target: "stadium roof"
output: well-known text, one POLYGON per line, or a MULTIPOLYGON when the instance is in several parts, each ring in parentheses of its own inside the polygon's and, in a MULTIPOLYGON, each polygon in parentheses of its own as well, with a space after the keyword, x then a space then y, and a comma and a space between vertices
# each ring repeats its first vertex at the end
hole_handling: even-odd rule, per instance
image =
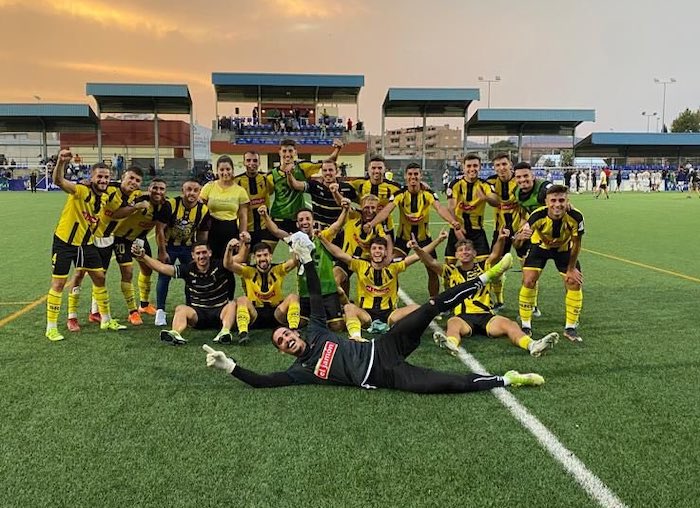
POLYGON ((384 117, 465 117, 469 106, 471 102, 480 98, 479 89, 453 88, 389 88, 382 107, 384 117))
POLYGON ((60 132, 97 130, 98 118, 88 104, 59 104, 39 103, 37 104, 0 104, 0 131, 7 132, 60 132))
POLYGON ((178 114, 190 114, 192 107, 192 101, 187 85, 179 84, 121 84, 99 83, 86 83, 86 94, 94 97, 98 105, 100 113, 151 113, 178 114))
POLYGON ((576 155, 607 157, 700 157, 700 133, 628 133, 607 132, 603 133, 592 133, 574 146, 576 155))
POLYGON ((364 76, 360 75, 281 74, 251 73, 212 73, 212 81, 217 97, 217 101, 234 102, 280 102, 305 101, 355 104, 361 89, 364 85, 364 76))
POLYGON ((472 116, 465 125, 466 134, 470 136, 550 135, 565 135, 572 136, 575 128, 583 122, 590 121, 595 121, 595 110, 588 109, 580 110, 556 109, 479 109, 472 116))

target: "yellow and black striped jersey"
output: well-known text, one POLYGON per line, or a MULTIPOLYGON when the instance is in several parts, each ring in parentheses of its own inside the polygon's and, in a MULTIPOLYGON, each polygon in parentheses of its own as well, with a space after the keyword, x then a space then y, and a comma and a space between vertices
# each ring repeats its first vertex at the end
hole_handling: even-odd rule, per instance
POLYGON ((572 208, 565 213, 562 219, 556 220, 552 219, 548 216, 546 207, 541 207, 531 213, 528 219, 528 222, 533 232, 531 239, 531 243, 547 250, 556 250, 561 252, 570 250, 571 246, 571 240, 576 237, 581 237, 584 233, 584 219, 582 214, 579 210, 572 208))
POLYGON ((162 217, 161 222, 167 221, 166 239, 168 244, 172 246, 192 246, 196 240, 197 232, 202 231, 208 231, 210 228, 210 217, 207 206, 199 201, 192 208, 188 209, 184 206, 182 195, 174 198, 168 198, 162 211, 162 217))
MULTIPOLYGON (((379 198, 378 211, 382 209, 389 203, 392 196, 399 192, 402 188, 400 184, 388 179, 384 179, 380 184, 373 184, 369 178, 360 178, 351 181, 350 184, 354 187, 357 194, 357 201, 359 204, 364 196, 371 194, 379 198)), ((390 229, 394 228, 393 218, 390 215, 386 222, 390 229)))
POLYGON ((136 203, 143 201, 147 201, 149 206, 141 210, 136 210, 130 215, 120 221, 114 231, 114 236, 131 240, 142 237, 155 226, 157 221, 167 223, 168 218, 164 212, 166 208, 165 202, 157 206, 150 202, 150 198, 148 194, 137 197, 133 202, 136 203))
POLYGON ((398 297, 398 274, 406 270, 406 265, 405 261, 393 262, 384 268, 378 269, 373 268, 369 261, 357 259, 353 259, 350 263, 349 267, 357 276, 357 295, 359 302, 359 307, 364 309, 383 310, 392 310, 396 308, 398 297))
POLYGON ((351 256, 362 259, 369 259, 369 251, 370 241, 376 237, 387 237, 384 227, 380 224, 376 225, 371 233, 367 233, 362 229, 363 223, 361 214, 355 211, 350 211, 344 228, 343 251, 351 256))
POLYGON ((470 182, 463 178, 459 178, 452 181, 448 187, 446 192, 447 198, 455 200, 454 214, 457 220, 465 230, 483 230, 484 215, 486 203, 485 199, 479 199, 477 196, 477 190, 481 190, 486 195, 490 194, 491 188, 487 183, 480 179, 470 182))
MULTIPOLYGON (((491 266, 481 267, 478 263, 474 263, 473 269, 465 270, 457 265, 442 264, 442 276, 445 282, 446 287, 453 287, 459 284, 477 279, 485 272, 483 271, 491 266)), ((491 313, 491 306, 489 286, 488 284, 483 287, 472 297, 466 299, 454 309, 454 314, 457 315, 465 313, 476 314, 491 313)))
POLYGON ((516 231, 520 228, 522 219, 519 205, 517 201, 516 194, 517 184, 514 177, 504 182, 497 175, 493 175, 486 180, 492 191, 498 196, 499 204, 496 209, 495 216, 495 231, 499 231, 501 228, 506 227, 512 232, 516 231))
POLYGON ((55 230, 55 236, 68 244, 76 246, 93 244, 93 234, 99 222, 99 217, 104 204, 105 194, 96 194, 90 185, 76 184, 75 192, 68 196, 55 230))
POLYGON ((258 212, 259 207, 265 205, 269 210, 270 206, 270 198, 274 193, 274 187, 272 175, 257 174, 253 179, 246 174, 235 177, 234 182, 245 189, 249 196, 250 200, 248 204, 248 232, 266 229, 265 222, 260 216, 258 212))
POLYGON ((244 266, 241 275, 246 296, 250 300, 254 307, 259 308, 264 306, 271 307, 276 307, 284 300, 285 296, 283 289, 283 282, 285 277, 294 267, 287 269, 284 263, 279 264, 273 264, 267 272, 263 272, 252 266, 244 266))
POLYGON ((411 193, 406 188, 390 198, 399 211, 399 229, 396 237, 408 241, 411 239, 411 235, 415 235, 416 239, 420 242, 430 239, 429 223, 430 209, 434 202, 440 198, 431 190, 422 189, 415 193, 411 193))
POLYGON ((98 225, 94 233, 95 237, 104 238, 111 236, 116 227, 119 223, 121 219, 111 219, 114 212, 127 205, 129 201, 139 196, 142 192, 139 190, 133 191, 130 195, 125 194, 121 188, 121 184, 116 182, 109 185, 105 193, 105 199, 99 219, 98 225))

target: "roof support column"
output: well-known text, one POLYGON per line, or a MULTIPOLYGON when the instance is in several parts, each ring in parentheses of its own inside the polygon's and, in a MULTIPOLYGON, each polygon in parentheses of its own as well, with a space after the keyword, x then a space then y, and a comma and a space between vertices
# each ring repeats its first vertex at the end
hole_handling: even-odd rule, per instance
POLYGON ((519 130, 518 134, 517 155, 518 161, 519 163, 522 159, 521 152, 522 154, 522 140, 523 136, 524 124, 521 124, 519 130))
POLYGON ((463 155, 467 153, 467 136, 468 138, 467 130, 468 112, 468 108, 465 108, 463 120, 463 139, 462 143, 463 151, 463 155))
POLYGON ((102 162, 103 160, 102 134, 101 121, 101 114, 99 102, 95 101, 97 102, 96 110, 97 109, 96 115, 98 120, 97 125, 97 148, 98 162, 102 162))
POLYGON ((257 118, 257 124, 260 125, 262 124, 262 103, 261 90, 261 86, 258 86, 258 94, 257 109, 258 113, 257 118))
POLYGON ((381 156, 385 158, 385 111, 383 107, 382 109, 381 120, 381 156))
POLYGON ((190 150, 190 169, 194 171, 195 163, 194 140, 195 136, 195 131, 193 109, 191 106, 190 111, 190 144, 189 142, 190 150))
POLYGON ((154 167, 156 171, 160 169, 159 142, 159 131, 158 110, 157 105, 154 104, 154 137, 155 145, 154 143, 155 153, 155 161, 154 167))
POLYGON ((426 128, 426 110, 424 107, 423 111, 422 122, 422 130, 423 128, 422 137, 422 155, 421 170, 425 173, 426 157, 426 133, 427 135, 426 128))

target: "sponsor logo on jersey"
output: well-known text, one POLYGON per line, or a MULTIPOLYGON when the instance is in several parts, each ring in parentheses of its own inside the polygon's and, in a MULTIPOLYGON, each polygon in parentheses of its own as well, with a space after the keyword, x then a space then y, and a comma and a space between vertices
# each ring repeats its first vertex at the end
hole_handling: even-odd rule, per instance
POLYGON ((378 287, 366 285, 365 287, 365 291, 369 293, 375 294, 382 295, 386 294, 390 292, 390 289, 387 287, 380 288, 378 287))
POLYGON ((324 344, 321 356, 316 365, 313 373, 319 378, 324 379, 328 379, 332 362, 338 346, 336 343, 328 341, 324 344))

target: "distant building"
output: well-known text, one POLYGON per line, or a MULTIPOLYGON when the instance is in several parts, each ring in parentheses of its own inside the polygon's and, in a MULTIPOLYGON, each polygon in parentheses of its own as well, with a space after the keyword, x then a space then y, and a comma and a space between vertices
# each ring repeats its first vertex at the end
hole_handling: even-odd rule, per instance
MULTIPOLYGON (((463 153, 463 138, 461 129, 452 128, 448 125, 436 126, 431 125, 426 126, 425 149, 427 159, 460 159, 463 153)), ((389 157, 400 156, 422 158, 423 134, 423 126, 388 130, 385 135, 385 155, 389 157)), ((371 153, 381 153, 381 136, 370 136, 369 145, 371 153)))

